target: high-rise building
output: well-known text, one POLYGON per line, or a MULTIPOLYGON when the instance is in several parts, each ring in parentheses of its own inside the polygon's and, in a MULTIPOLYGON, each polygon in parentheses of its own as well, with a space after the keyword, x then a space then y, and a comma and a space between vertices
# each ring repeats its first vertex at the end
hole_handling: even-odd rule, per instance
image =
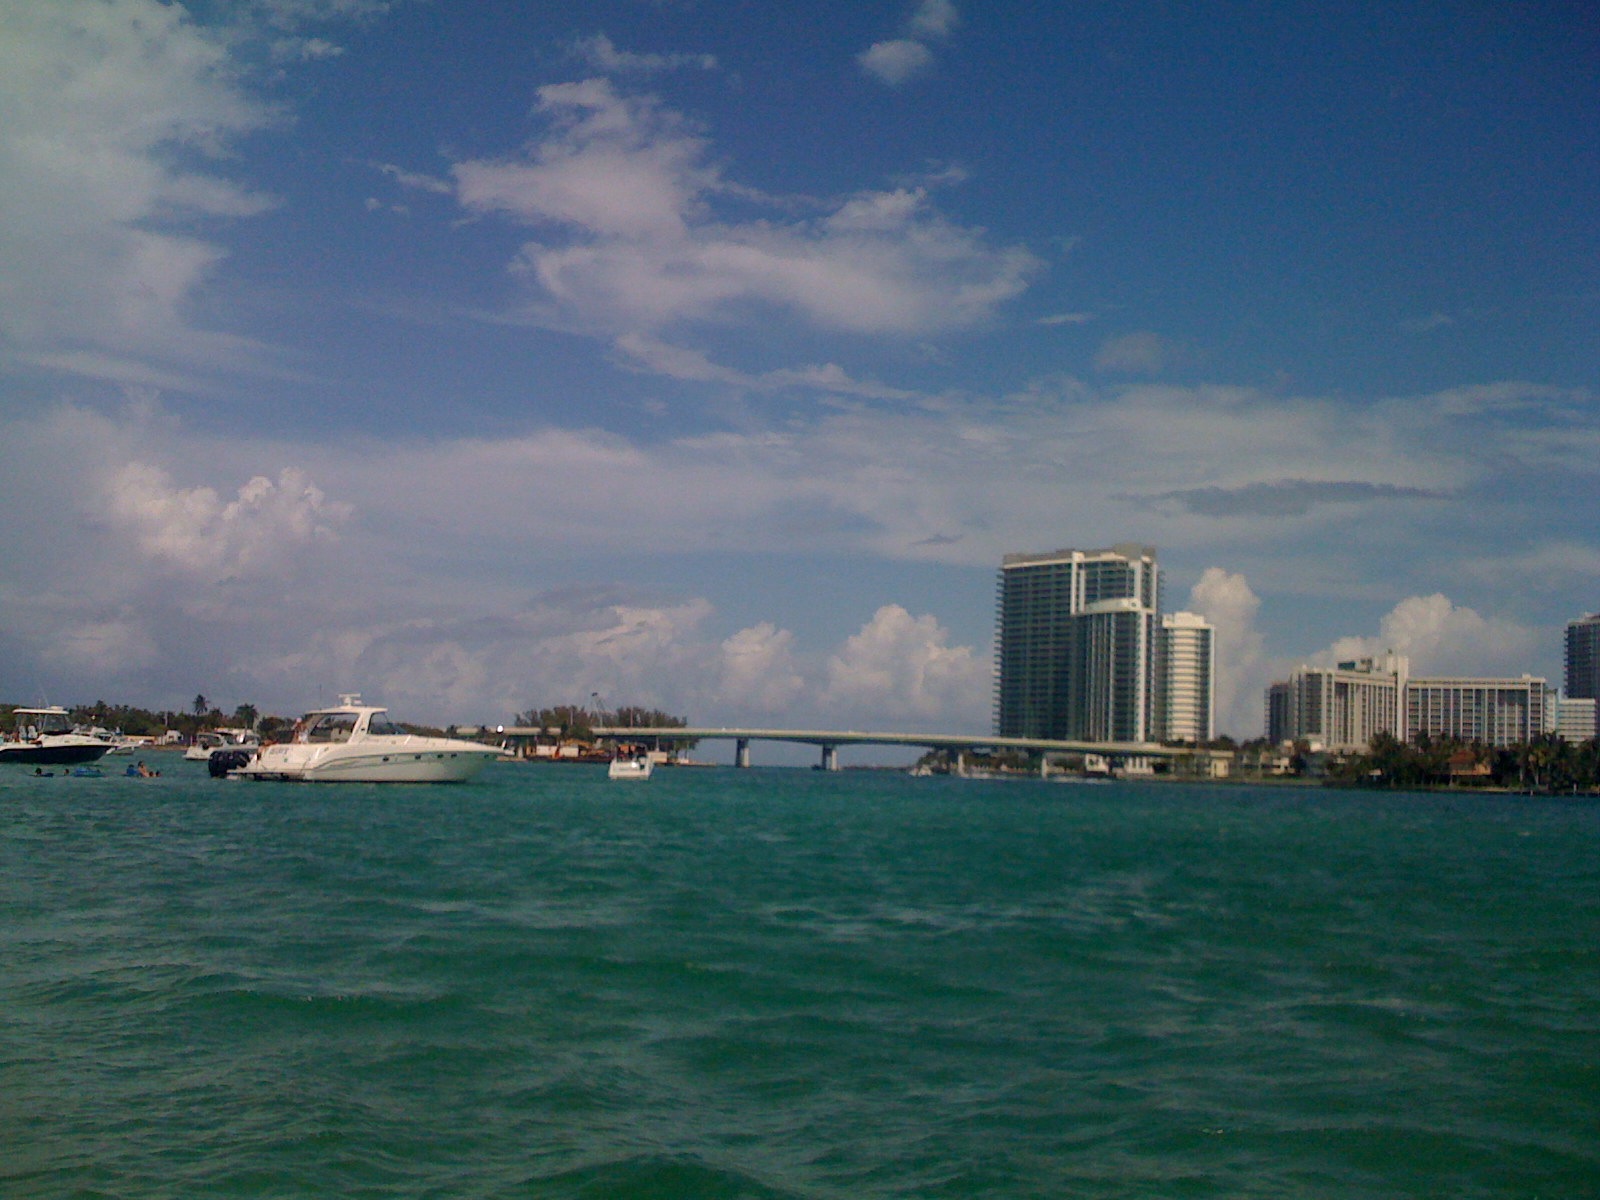
POLYGON ((1159 610, 1159 571, 1154 547, 1126 544, 1087 551, 1065 549, 1046 554, 1005 555, 998 581, 995 724, 1000 736, 1129 742, 1149 741, 1153 730, 1153 661, 1159 610))
POLYGON ((1533 740, 1554 724, 1546 680, 1530 676, 1518 678, 1414 678, 1405 683, 1405 719, 1402 740, 1413 741, 1420 732, 1464 742, 1504 747, 1533 740))
POLYGON ((1333 668, 1302 667, 1286 681, 1272 684, 1267 693, 1267 736, 1275 743, 1303 739, 1315 748, 1343 754, 1365 752, 1376 734, 1386 733, 1403 742, 1411 742, 1420 734, 1501 747, 1527 741, 1554 727, 1557 715, 1545 679, 1526 676, 1519 678, 1411 678, 1406 657, 1390 654, 1379 658, 1344 662, 1333 668))
POLYGON ((1572 698, 1600 698, 1600 612, 1568 622, 1565 637, 1565 694, 1572 698))
POLYGON ((1316 749, 1340 753, 1364 751, 1378 732, 1403 737, 1403 694, 1409 667, 1406 657, 1390 654, 1376 660, 1369 658, 1341 663, 1335 668, 1302 667, 1285 682, 1272 684, 1267 693, 1268 735, 1274 743, 1303 740, 1316 749))
POLYGON ((1197 613, 1180 612, 1161 616, 1157 632, 1154 671, 1153 729, 1155 738, 1159 741, 1205 743, 1214 737, 1214 694, 1215 660, 1214 628, 1197 613))

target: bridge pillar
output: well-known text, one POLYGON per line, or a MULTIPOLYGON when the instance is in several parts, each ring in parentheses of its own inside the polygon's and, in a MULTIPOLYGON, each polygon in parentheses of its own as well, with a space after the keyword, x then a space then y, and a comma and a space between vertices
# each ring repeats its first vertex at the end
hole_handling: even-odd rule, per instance
POLYGON ((735 766, 739 768, 750 768, 749 738, 738 738, 736 742, 735 766))
POLYGON ((821 768, 826 771, 839 771, 837 747, 828 743, 821 746, 821 768))

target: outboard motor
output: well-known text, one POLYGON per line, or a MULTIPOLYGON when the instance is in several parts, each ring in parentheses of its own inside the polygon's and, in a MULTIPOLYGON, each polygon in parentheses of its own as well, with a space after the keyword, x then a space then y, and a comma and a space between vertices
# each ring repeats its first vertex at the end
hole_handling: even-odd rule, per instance
POLYGON ((212 778, 225 778, 231 771, 248 765, 254 752, 244 749, 224 749, 215 751, 208 757, 208 771, 212 778))

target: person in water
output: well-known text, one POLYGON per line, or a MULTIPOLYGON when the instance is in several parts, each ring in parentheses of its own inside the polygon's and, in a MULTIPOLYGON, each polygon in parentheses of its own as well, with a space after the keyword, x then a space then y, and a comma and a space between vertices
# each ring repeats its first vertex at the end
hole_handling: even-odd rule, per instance
POLYGON ((147 767, 143 760, 139 760, 136 764, 129 765, 125 772, 125 776, 132 777, 152 778, 159 776, 160 773, 147 767))

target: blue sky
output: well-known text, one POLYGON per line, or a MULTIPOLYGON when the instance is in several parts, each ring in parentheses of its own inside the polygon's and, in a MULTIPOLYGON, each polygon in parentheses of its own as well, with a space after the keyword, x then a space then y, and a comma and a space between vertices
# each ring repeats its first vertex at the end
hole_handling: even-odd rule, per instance
POLYGON ((1600 21, 1590 4, 1169 4, 557 2, 521 5, 315 0, 164 4, 149 0, 0 0, 0 692, 4 699, 186 706, 194 695, 288 713, 354 688, 414 720, 495 722, 533 705, 587 700, 656 705, 698 721, 980 731, 990 725, 994 575, 1003 553, 1140 541, 1160 547, 1168 608, 1204 611, 1219 626, 1225 730, 1259 733, 1261 687, 1297 662, 1394 647, 1425 672, 1559 675, 1561 625, 1600 606, 1596 513, 1600 311, 1600 21))

